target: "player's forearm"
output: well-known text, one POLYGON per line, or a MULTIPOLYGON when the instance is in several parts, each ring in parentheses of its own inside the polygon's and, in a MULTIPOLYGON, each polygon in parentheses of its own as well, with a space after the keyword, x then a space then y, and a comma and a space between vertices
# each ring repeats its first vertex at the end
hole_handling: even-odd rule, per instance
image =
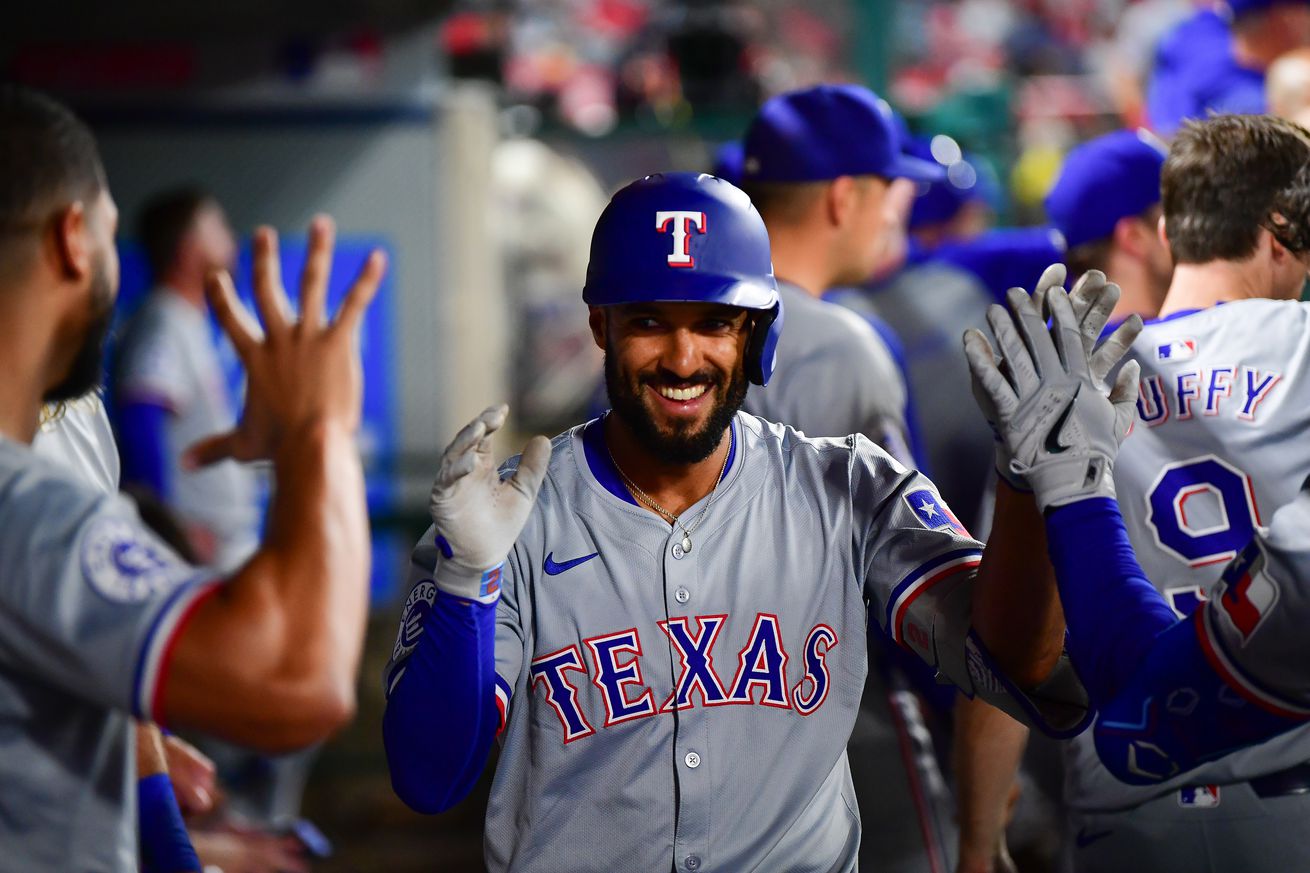
POLYGON ((953 763, 955 772, 961 873, 993 870, 998 855, 1004 851, 1004 837, 1011 795, 1028 735, 1028 728, 977 697, 971 700, 961 697, 955 708, 953 763))
POLYGON ((137 722, 135 726, 135 736, 137 771, 138 779, 162 773, 168 774, 167 761, 161 735, 157 727, 147 722, 137 722))
POLYGON ((362 473, 351 436, 344 427, 324 423, 289 436, 274 459, 278 490, 273 503, 268 537, 256 555, 213 597, 198 609, 179 642, 165 692, 169 720, 209 730, 232 740, 271 750, 296 748, 323 739, 353 716, 355 679, 362 643, 367 606, 368 534, 362 473), (241 658, 213 659, 214 652, 240 652, 241 658))
POLYGON ((485 767, 501 718, 495 700, 495 605, 469 601, 440 592, 424 619, 414 651, 391 671, 383 727, 384 744, 394 791, 407 805, 419 812, 431 814, 448 809, 468 794, 485 767))
POLYGON ((283 640, 282 662, 291 675, 321 678, 335 686, 337 694, 352 701, 367 616, 370 555, 368 518, 363 473, 353 435, 341 426, 324 421, 287 440, 275 461, 278 493, 273 505, 265 550, 275 557, 279 571, 276 583, 288 633, 283 640))
POLYGON ((1002 480, 997 486, 994 522, 974 585, 972 615, 974 629, 998 667, 1020 687, 1033 687, 1045 681, 1056 667, 1064 647, 1065 621, 1052 568, 1047 558, 1043 520, 1031 495, 1017 492, 1002 480))

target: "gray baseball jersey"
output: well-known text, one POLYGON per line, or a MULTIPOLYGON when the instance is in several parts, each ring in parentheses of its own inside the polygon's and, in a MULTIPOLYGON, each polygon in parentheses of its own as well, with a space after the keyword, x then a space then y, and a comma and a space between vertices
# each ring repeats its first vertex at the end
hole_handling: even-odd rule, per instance
POLYGON ((212 584, 179 559, 141 524, 128 500, 106 494, 26 446, 0 438, 0 723, 5 724, 0 769, 0 844, 7 847, 0 867, 7 870, 136 871, 137 865, 135 798, 136 775, 132 716, 153 719, 161 677, 176 630, 212 584))
MULTIPOLYGON (((982 547, 963 532, 927 478, 905 468, 863 437, 812 439, 742 412, 732 424, 729 463, 716 491, 685 511, 692 518, 711 500, 688 553, 667 523, 634 503, 607 454, 600 419, 556 437, 549 470, 531 515, 504 565, 495 644, 497 699, 504 717, 501 751, 487 816, 486 859, 491 871, 625 870, 732 871, 853 871, 860 831, 845 750, 864 683, 869 610, 893 637, 963 688, 1021 715, 1037 705, 1064 728, 1082 718, 1083 696, 1076 683, 1053 701, 1010 696, 968 634, 973 572, 982 547)), ((411 601, 433 595, 430 580, 439 553, 430 529, 414 552, 411 601)), ((403 635, 388 674, 397 678, 407 652, 403 635)))
POLYGON ((1303 488, 1295 500, 1277 511, 1266 534, 1251 544, 1226 571, 1207 599, 1200 628, 1206 650, 1219 671, 1231 682, 1272 710, 1296 718, 1310 717, 1310 672, 1306 668, 1307 640, 1305 630, 1310 621, 1310 489, 1303 488))
POLYGON ((858 433, 867 436, 903 463, 913 464, 907 445, 905 417, 906 390, 901 373, 880 337, 866 321, 839 305, 817 299, 794 285, 778 282, 786 322, 778 344, 776 369, 768 387, 751 385, 743 409, 770 421, 789 424, 814 437, 858 433))
MULTIPOLYGON (((1310 423, 1310 304, 1248 299, 1148 324, 1131 351, 1142 367, 1137 422, 1115 465, 1116 491, 1129 536, 1143 569, 1180 615, 1190 615, 1228 563, 1276 509, 1292 501, 1310 472, 1310 442, 1304 438, 1310 423)), ((1068 746, 1068 799, 1074 807, 1102 810, 1131 807, 1183 785, 1234 783, 1310 761, 1309 727, 1224 758, 1160 786, 1129 786, 1120 782, 1101 766, 1088 733, 1068 746)))
POLYGON ((42 424, 32 444, 37 454, 62 464, 105 494, 115 494, 119 489, 120 464, 111 424, 99 395, 93 393, 66 404, 61 415, 42 424))
POLYGON ((217 546, 216 566, 225 570, 235 569, 257 549, 260 519, 256 473, 249 467, 229 460, 195 471, 182 470, 180 460, 184 451, 195 442, 231 429, 236 419, 225 384, 213 333, 204 312, 170 292, 154 291, 133 317, 124 335, 114 376, 116 395, 121 402, 135 400, 155 403, 168 409, 166 470, 169 492, 160 497, 186 523, 202 527, 214 536, 217 546))

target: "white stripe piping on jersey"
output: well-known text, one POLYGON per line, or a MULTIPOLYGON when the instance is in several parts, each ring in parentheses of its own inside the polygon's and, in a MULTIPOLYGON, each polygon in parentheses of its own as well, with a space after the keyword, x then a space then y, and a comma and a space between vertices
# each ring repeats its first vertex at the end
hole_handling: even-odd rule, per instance
POLYGON ((153 712, 165 656, 172 647, 174 634, 197 601, 223 584, 222 579, 203 582, 195 579, 179 587, 179 594, 163 607, 142 649, 142 669, 138 671, 138 684, 133 693, 137 717, 157 723, 161 714, 153 712))
POLYGON ((924 575, 908 586, 892 602, 889 611, 892 621, 889 630, 895 642, 904 646, 902 632, 903 618, 909 607, 916 598, 929 588, 946 578, 964 570, 976 567, 981 563, 981 552, 974 552, 952 560, 926 571, 921 568, 916 572, 924 575))
POLYGON ((1219 608, 1214 601, 1206 601, 1200 604, 1196 612, 1197 632, 1203 653, 1217 673, 1244 698, 1281 717, 1299 720, 1310 718, 1310 709, 1298 706, 1259 687, 1252 679, 1248 678, 1237 664, 1231 660, 1221 639, 1212 626, 1211 608, 1219 608))
POLYGON ((504 680, 497 674, 495 677, 494 686, 495 700, 499 713, 500 720, 496 734, 503 732, 507 723, 509 703, 509 694, 504 685, 504 680))

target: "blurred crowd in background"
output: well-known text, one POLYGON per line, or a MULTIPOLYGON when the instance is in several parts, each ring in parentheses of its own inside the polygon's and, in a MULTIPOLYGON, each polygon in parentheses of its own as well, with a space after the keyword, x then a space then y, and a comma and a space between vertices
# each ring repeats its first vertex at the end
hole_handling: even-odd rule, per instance
MULTIPOLYGON (((206 270, 234 266, 242 293, 249 294, 249 233, 256 222, 276 222, 287 235, 284 274, 297 273, 306 218, 319 209, 334 213, 342 227, 333 296, 373 244, 386 248, 396 266, 364 328, 368 391, 363 438, 374 532, 374 628, 357 724, 322 751, 301 798, 312 756, 278 763, 210 748, 234 797, 246 799, 229 823, 276 833, 307 814, 327 838, 300 824, 301 842, 336 856, 314 862, 320 870, 478 870, 483 792, 437 820, 412 816, 390 793, 377 741, 381 704, 378 676, 391 644, 406 550, 427 523, 424 501, 436 459, 458 423, 490 401, 507 398, 516 431, 555 433, 604 409, 600 362, 580 300, 591 228, 613 189, 659 169, 740 174, 740 138, 761 100, 819 82, 857 82, 873 88, 897 112, 903 150, 943 166, 946 180, 920 186, 910 206, 888 220, 889 254, 864 288, 843 289, 833 298, 892 323, 920 429, 931 437, 958 396, 936 391, 922 364, 958 356, 958 331, 1013 284, 1031 288, 1044 267, 1087 240, 1069 240, 1044 203, 1071 148, 1103 133, 1130 129, 1162 148, 1184 119, 1217 110, 1310 117, 1310 4, 1195 0, 687 0, 659 3, 640 0, 453 2, 359 4, 359 22, 338 10, 316 23, 313 4, 290 4, 284 15, 238 3, 225 23, 206 29, 209 3, 170 17, 140 3, 138 36, 113 30, 61 39, 58 24, 39 17, 0 38, 0 75, 62 96, 95 127, 123 214, 123 290, 107 399, 123 446, 123 484, 172 508, 183 523, 181 542, 199 559, 231 567, 256 540, 265 487, 256 474, 192 481, 177 468, 179 448, 234 414, 242 386, 234 355, 196 307, 206 270), (954 288, 955 297, 919 300, 922 312, 879 305, 879 291, 924 268, 917 289, 954 288)), ((928 438, 923 461, 970 527, 976 526, 992 450, 980 419, 959 444, 928 438)), ((1036 764, 1011 832, 1024 870, 1058 869, 1058 771, 1036 764)), ((249 870, 303 869, 267 844, 249 870)))

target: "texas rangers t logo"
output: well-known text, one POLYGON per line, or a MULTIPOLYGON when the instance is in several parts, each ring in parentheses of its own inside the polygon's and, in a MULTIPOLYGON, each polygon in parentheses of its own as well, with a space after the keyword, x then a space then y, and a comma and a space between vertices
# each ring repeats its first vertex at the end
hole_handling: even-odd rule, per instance
POLYGON ((705 212, 679 211, 656 211, 656 229, 661 233, 668 233, 672 224, 673 252, 667 256, 668 266, 681 268, 694 267, 695 262, 689 250, 690 240, 689 235, 693 226, 698 233, 705 233, 707 222, 705 212))

